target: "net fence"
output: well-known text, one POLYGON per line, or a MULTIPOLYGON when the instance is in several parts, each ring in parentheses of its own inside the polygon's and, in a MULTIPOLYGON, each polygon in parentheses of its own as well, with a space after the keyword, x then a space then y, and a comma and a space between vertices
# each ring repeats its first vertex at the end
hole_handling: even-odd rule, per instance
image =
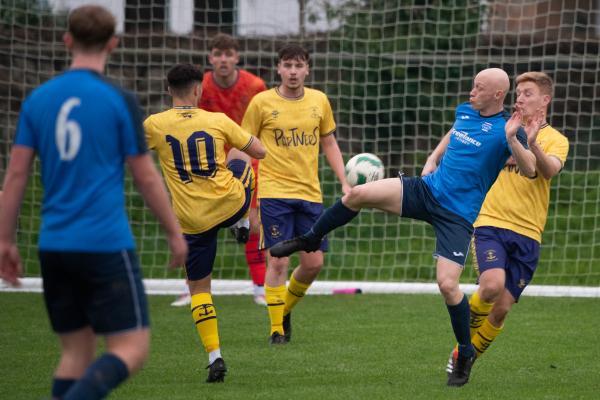
MULTIPOLYGON (((207 67, 208 40, 219 31, 235 35, 242 45, 240 66, 262 77, 270 88, 279 82, 275 69, 277 48, 289 41, 301 42, 311 53, 312 65, 307 85, 324 91, 330 98, 338 127, 337 138, 346 160, 358 152, 373 152, 384 161, 387 176, 419 174, 428 154, 452 125, 456 105, 467 100, 473 76, 484 67, 501 67, 512 77, 529 70, 544 71, 554 78, 557 86, 549 113, 551 125, 569 137, 571 148, 564 170, 552 181, 551 205, 535 284, 600 286, 600 57, 600 2, 591 0, 505 1, 280 0, 196 1, 137 0, 91 1, 64 0, 44 1, 0 0, 0 178, 4 176, 21 102, 29 91, 67 68, 70 60, 61 41, 69 8, 85 3, 98 3, 109 7, 118 18, 121 44, 107 66, 107 75, 137 94, 146 115, 163 110, 171 104, 165 88, 165 74, 174 63, 189 62, 207 67)), ((330 247, 320 279, 385 282, 435 282, 433 229, 424 224, 368 210, 348 226, 330 234, 330 247)), ((156 222, 128 180, 127 205, 146 278, 179 278, 183 273, 166 271, 166 243, 156 222)), ((27 276, 39 276, 36 247, 42 191, 37 163, 20 214, 18 237, 27 276)), ((248 275, 242 248, 223 230, 213 277, 221 279, 246 279, 248 275)), ((327 207, 342 191, 322 158, 320 174, 327 207)), ((473 283, 474 275, 469 262, 462 280, 473 283)), ((507 107, 515 100, 511 92, 507 107)))

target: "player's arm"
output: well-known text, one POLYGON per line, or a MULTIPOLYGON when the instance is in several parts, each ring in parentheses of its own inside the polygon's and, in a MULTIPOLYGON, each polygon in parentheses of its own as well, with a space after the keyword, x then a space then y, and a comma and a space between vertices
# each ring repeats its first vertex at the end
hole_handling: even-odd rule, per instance
POLYGON ((171 254, 170 267, 176 267, 184 264, 187 256, 187 244, 182 235, 180 226, 174 214, 170 205, 168 196, 163 181, 153 163, 151 156, 146 154, 134 155, 127 157, 127 163, 130 169, 135 185, 147 204, 159 221, 166 232, 171 254))
POLYGON ((252 136, 250 143, 242 150, 244 152, 251 157, 257 159, 264 159, 266 155, 266 150, 260 141, 256 136, 252 136))
POLYGON ((441 140, 429 157, 428 157, 426 162, 420 175, 423 176, 433 173, 437 168, 449 144, 450 140, 451 131, 448 131, 441 140))
POLYGON ((346 179, 343 158, 336 139, 333 133, 320 138, 320 144, 331 168, 334 172, 342 186, 342 192, 345 194, 349 193, 351 188, 346 179))
POLYGON ((22 270, 22 266, 17 247, 15 243, 15 234, 19 208, 21 204, 26 187, 33 159, 35 154, 33 148, 18 145, 14 145, 11 151, 10 162, 6 174, 3 186, 3 191, 2 204, 0 208, 0 247, 0 277, 11 285, 18 285, 22 270))
MULTIPOLYGON (((511 151, 513 157, 518 167, 522 174, 533 179, 536 175, 536 157, 530 150, 525 148, 518 135, 518 131, 521 126, 522 120, 522 115, 520 111, 515 111, 511 117, 506 123, 505 128, 506 139, 511 151)), ((526 127, 527 136, 526 141, 531 139, 534 134, 536 137, 542 122, 537 121, 533 124, 529 124, 526 127)), ((535 137, 532 138, 535 142, 535 137)))
POLYGON ((252 141, 241 150, 253 158, 258 159, 263 159, 266 155, 266 150, 258 137, 260 134, 262 123, 261 111, 260 106, 255 95, 255 97, 253 97, 248 106, 244 115, 241 125, 239 125, 244 132, 252 135, 252 141))
POLYGON ((561 170, 563 166, 562 161, 555 156, 546 154, 541 148, 537 142, 538 141, 534 141, 528 145, 531 151, 534 155, 536 159, 536 168, 539 173, 546 179, 550 179, 558 174, 561 170))

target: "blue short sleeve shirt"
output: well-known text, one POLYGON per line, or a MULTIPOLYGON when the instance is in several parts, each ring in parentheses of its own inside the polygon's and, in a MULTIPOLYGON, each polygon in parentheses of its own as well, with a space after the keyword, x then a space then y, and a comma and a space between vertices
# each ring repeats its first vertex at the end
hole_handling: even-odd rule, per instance
POLYGON ((127 156, 143 154, 147 151, 141 121, 141 112, 134 96, 108 81, 99 74, 89 70, 78 69, 68 71, 37 88, 23 103, 14 144, 32 148, 40 158, 42 182, 44 189, 39 245, 41 250, 107 252, 135 248, 125 209, 124 186, 124 163, 127 156))
MULTIPOLYGON (((456 108, 456 120, 451 130, 450 141, 442 159, 436 171, 423 178, 435 198, 442 206, 464 218, 471 223, 476 219, 486 194, 511 154, 510 148, 507 142, 504 128, 509 115, 503 112, 489 116, 483 116, 468 103, 463 103, 456 108)), ((518 140, 527 148, 527 141, 525 132, 521 129, 517 133, 518 140)))

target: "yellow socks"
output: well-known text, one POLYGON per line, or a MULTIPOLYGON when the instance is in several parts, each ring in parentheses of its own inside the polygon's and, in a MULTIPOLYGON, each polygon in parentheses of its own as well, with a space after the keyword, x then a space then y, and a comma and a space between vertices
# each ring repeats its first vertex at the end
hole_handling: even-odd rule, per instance
POLYGON ((284 298, 286 290, 285 284, 277 287, 271 287, 265 284, 265 297, 267 302, 267 306, 271 324, 270 336, 277 331, 282 335, 284 334, 283 323, 284 308, 285 304, 284 298))
POLYGON ((303 283, 296 280, 292 273, 289 283, 285 297, 285 302, 284 315, 287 315, 304 296, 311 284, 303 283))
POLYGON ((478 291, 475 291, 469 300, 470 310, 470 331, 471 341, 476 351, 476 354, 478 358, 487 348, 497 335, 498 335, 502 328, 495 328, 487 319, 493 307, 494 303, 488 303, 481 300, 478 291))
POLYGON ((503 327, 498 328, 492 325, 488 319, 485 320, 472 338, 472 343, 477 353, 477 357, 480 357, 487 349, 493 341, 500 333, 502 331, 503 327))
POLYGON ((494 303, 489 303, 483 302, 479 296, 478 291, 475 291, 471 297, 469 302, 470 308, 470 335, 472 339, 476 332, 486 319, 490 312, 492 308, 494 303))
POLYGON ((193 319, 196 325, 197 332, 200 337, 206 351, 208 353, 213 351, 219 349, 220 345, 219 341, 217 317, 215 308, 212 301, 212 297, 210 293, 200 293, 192 296, 191 301, 191 310, 193 319))

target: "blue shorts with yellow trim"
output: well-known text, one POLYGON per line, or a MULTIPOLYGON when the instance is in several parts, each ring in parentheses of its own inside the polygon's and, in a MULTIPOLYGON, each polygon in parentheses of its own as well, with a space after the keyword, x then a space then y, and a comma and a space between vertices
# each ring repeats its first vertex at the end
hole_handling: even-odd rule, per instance
MULTIPOLYGON (((260 248, 263 249, 269 248, 281 241, 289 239, 303 234, 309 231, 323 212, 323 204, 297 199, 284 199, 262 198, 259 205, 261 225, 261 241, 260 248)), ((324 238, 321 244, 321 251, 326 252, 328 248, 327 238, 324 238)))
POLYGON ((505 287, 517 301, 525 288, 530 282, 536 270, 539 258, 539 242, 533 239, 510 230, 491 226, 475 227, 472 244, 474 255, 474 267, 479 275, 488 270, 496 268, 504 269, 506 274, 505 281, 505 287))
POLYGON ((197 234, 184 234, 189 250, 185 266, 186 270, 187 279, 191 281, 201 280, 212 273, 214 261, 216 256, 218 230, 224 227, 228 227, 234 224, 247 214, 250 205, 255 184, 254 181, 254 176, 251 165, 242 160, 234 159, 228 163, 227 168, 232 171, 234 177, 240 180, 244 186, 245 190, 245 200, 243 205, 233 216, 207 231, 197 234))

